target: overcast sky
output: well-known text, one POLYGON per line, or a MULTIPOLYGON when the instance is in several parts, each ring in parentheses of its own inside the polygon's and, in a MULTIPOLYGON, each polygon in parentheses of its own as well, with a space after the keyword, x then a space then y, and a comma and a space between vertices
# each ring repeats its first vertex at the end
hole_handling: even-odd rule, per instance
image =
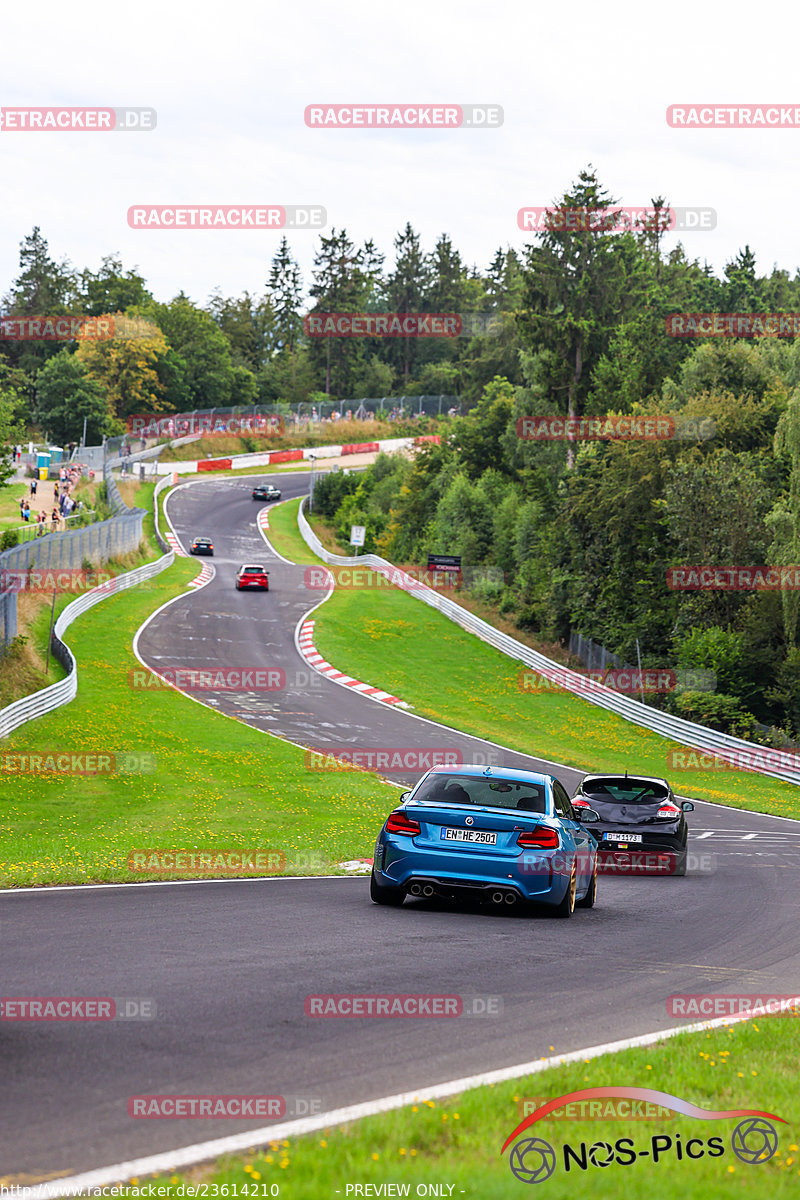
MULTIPOLYGON (((133 204, 316 204, 327 209, 327 231, 344 226, 358 243, 371 236, 393 262, 393 238, 408 219, 421 234, 425 250, 445 231, 468 262, 485 270, 496 247, 526 242, 515 221, 519 207, 550 204, 591 162, 608 190, 622 204, 646 204, 660 193, 674 206, 704 206, 718 212, 714 232, 681 234, 689 256, 707 260, 718 272, 748 242, 762 272, 777 264, 794 274, 800 264, 800 224, 793 218, 800 129, 669 129, 666 107, 679 102, 800 104, 794 6, 782 2, 743 21, 712 6, 602 5, 575 0, 563 5, 502 0, 405 0, 400 6, 341 0, 334 4, 146 0, 131 4, 72 5, 42 0, 33 8, 5 7, 0 46, 1 106, 150 106, 158 111, 155 132, 0 132, 0 295, 18 273, 19 242, 39 224, 54 257, 96 270, 105 254, 120 253, 126 268, 137 266, 158 299, 167 300, 182 288, 199 304, 218 286, 224 294, 261 293, 280 234, 269 230, 129 229, 126 210, 133 204), (492 103, 504 108, 502 128, 437 130, 311 129, 304 124, 304 107, 315 102, 492 103)), ((286 232, 308 287, 317 234, 290 230, 286 232)))

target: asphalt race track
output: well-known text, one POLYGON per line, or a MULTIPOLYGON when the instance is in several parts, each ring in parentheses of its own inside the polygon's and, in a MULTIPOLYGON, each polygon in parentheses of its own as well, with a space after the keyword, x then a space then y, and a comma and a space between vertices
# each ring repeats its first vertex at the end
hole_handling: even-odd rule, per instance
MULTIPOLYGON (((155 1002, 155 1019, 88 1023, 0 1022, 0 1182, 25 1182, 82 1171, 264 1125, 264 1120, 135 1120, 127 1115, 127 1097, 146 1093, 286 1095, 290 1118, 519 1063, 676 1025, 666 1010, 667 997, 675 993, 800 994, 800 824, 697 802, 689 846, 699 864, 684 878, 600 877, 596 909, 576 912, 571 921, 452 909, 437 903, 408 901, 400 911, 370 904, 366 878, 275 879, 0 893, 3 995, 143 997, 155 1002), (436 993, 495 999, 499 1015, 438 1020, 314 1019, 304 1015, 305 996, 330 993, 436 993)), ((170 498, 167 512, 182 543, 205 533, 214 537, 216 577, 206 587, 182 597, 153 618, 139 640, 139 653, 151 667, 283 667, 288 683, 282 691, 204 696, 204 701, 255 726, 308 746, 456 747, 466 759, 549 768, 570 788, 580 773, 446 731, 310 673, 293 642, 298 620, 324 595, 304 586, 304 568, 286 564, 265 547, 255 521, 261 505, 249 498, 253 479, 214 479, 183 487, 170 498), (235 591, 232 581, 239 564, 267 560, 271 589, 268 595, 235 591)), ((307 491, 308 475, 273 476, 287 499, 307 491)))

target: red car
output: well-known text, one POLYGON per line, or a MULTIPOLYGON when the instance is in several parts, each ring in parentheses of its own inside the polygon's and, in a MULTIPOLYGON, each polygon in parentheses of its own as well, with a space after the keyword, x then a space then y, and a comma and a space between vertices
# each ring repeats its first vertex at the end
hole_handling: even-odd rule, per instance
POLYGON ((269 590, 269 584, 268 573, 263 565, 254 565, 243 565, 239 570, 236 577, 236 589, 241 590, 242 588, 257 587, 265 590, 269 590))

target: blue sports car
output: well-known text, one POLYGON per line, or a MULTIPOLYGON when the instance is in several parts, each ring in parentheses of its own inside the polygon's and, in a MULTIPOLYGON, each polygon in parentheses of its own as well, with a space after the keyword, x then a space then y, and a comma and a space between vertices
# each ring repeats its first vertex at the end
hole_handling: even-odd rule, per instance
POLYGON ((479 898, 498 906, 513 906, 527 901, 553 906, 558 916, 570 917, 575 907, 593 907, 597 884, 597 841, 586 825, 599 820, 598 813, 583 807, 578 821, 563 785, 551 775, 507 768, 468 766, 434 768, 400 798, 400 804, 389 816, 376 840, 370 895, 375 904, 400 906, 406 897, 479 898))

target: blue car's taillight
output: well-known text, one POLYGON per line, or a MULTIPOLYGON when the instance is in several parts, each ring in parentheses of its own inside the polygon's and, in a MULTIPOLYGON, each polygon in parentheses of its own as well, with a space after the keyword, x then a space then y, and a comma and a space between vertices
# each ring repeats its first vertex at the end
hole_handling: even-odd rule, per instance
POLYGON ((406 816, 406 815, 401 809, 389 815, 385 829, 389 833, 398 833, 410 836, 420 835, 421 831, 420 823, 406 816))
POLYGON ((528 848, 557 849, 559 845, 559 837, 556 830, 546 826, 537 826, 534 830, 520 832, 516 843, 521 847, 528 848))

